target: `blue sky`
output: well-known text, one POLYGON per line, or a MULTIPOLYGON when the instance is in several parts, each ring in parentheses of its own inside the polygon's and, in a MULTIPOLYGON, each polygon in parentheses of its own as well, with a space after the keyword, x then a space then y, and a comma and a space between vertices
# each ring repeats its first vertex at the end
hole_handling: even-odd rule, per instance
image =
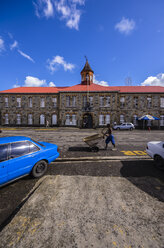
POLYGON ((133 85, 159 85, 164 86, 164 0, 55 0, 30 0, 26 1, 18 0, 0 0, 0 91, 18 86, 70 86, 80 83, 80 73, 85 63, 85 54, 88 58, 89 63, 95 74, 95 82, 102 85, 117 86, 124 85, 128 76, 133 85))

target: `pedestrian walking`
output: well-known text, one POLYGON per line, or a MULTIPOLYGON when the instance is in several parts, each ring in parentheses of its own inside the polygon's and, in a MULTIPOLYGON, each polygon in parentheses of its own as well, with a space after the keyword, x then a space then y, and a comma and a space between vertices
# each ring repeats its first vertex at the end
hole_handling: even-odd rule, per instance
POLYGON ((105 144, 105 151, 107 149, 109 142, 111 142, 114 148, 111 150, 118 150, 116 148, 114 136, 113 137, 111 126, 110 128, 110 124, 107 124, 107 129, 105 132, 104 128, 102 132, 104 136, 106 136, 105 142, 106 146, 105 144))

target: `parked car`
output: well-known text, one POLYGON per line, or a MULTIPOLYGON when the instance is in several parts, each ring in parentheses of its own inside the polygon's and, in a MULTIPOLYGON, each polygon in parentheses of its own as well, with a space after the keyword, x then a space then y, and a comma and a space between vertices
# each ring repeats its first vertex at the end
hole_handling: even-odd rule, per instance
POLYGON ((58 148, 57 145, 45 142, 38 142, 30 138, 22 136, 13 136, 9 137, 4 137, 0 138, 0 186, 19 178, 25 176, 29 174, 36 178, 43 176, 47 169, 47 166, 59 156, 58 148))
POLYGON ((160 169, 164 169, 164 142, 162 141, 152 141, 147 143, 147 147, 146 151, 149 156, 154 159, 155 163, 156 166, 160 169))
POLYGON ((114 125, 113 128, 115 130, 131 130, 135 129, 134 125, 131 123, 123 123, 120 125, 114 125))

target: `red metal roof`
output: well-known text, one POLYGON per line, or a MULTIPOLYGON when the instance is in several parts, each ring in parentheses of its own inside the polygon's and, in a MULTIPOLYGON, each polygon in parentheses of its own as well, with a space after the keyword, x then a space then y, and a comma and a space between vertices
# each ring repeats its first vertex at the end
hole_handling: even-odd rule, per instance
POLYGON ((85 92, 89 90, 90 92, 103 91, 109 92, 116 91, 120 92, 121 93, 164 93, 164 87, 160 86, 102 86, 97 84, 85 85, 80 84, 69 87, 21 87, 0 91, 0 93, 49 93, 68 92, 85 92))
POLYGON ((0 91, 0 93, 58 93, 58 88, 56 87, 17 87, 19 88, 14 88, 2 91, 0 91))

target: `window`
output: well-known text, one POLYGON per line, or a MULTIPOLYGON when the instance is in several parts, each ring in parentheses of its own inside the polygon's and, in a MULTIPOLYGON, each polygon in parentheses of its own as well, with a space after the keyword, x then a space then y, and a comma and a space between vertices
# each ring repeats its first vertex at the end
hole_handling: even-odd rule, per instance
POLYGON ((52 116, 52 125, 56 125, 57 123, 57 116, 58 115, 54 114, 52 116))
POLYGON ((86 107, 87 105, 87 96, 83 96, 83 106, 86 107))
POLYGON ((70 115, 68 113, 66 116, 66 120, 65 125, 70 125, 70 115))
POLYGON ((106 99, 106 107, 110 107, 110 96, 107 96, 106 99))
POLYGON ((72 99, 72 107, 75 107, 76 105, 76 96, 73 96, 72 99))
POLYGON ((123 107, 121 108, 125 107, 125 97, 120 97, 120 107, 123 107))
POLYGON ((120 123, 124 123, 124 115, 120 115, 120 123))
POLYGON ((90 106, 93 106, 93 96, 89 96, 89 100, 90 106))
POLYGON ((19 114, 17 114, 17 125, 20 125, 21 123, 21 115, 19 114))
POLYGON ((100 96, 100 107, 103 107, 104 105, 104 96, 100 96))
POLYGON ((134 97, 134 108, 138 108, 138 97, 134 97))
POLYGON ((40 125, 45 125, 45 116, 46 115, 42 114, 40 116, 40 125))
POLYGON ((22 156, 27 154, 30 153, 30 149, 29 142, 27 141, 22 141, 24 142, 19 142, 11 143, 11 151, 10 158, 14 158, 22 156))
POLYGON ((92 75, 90 75, 90 81, 92 81, 92 75))
POLYGON ((8 158, 8 145, 6 144, 2 145, 0 145, 0 162, 6 161, 8 158))
POLYGON ((72 125, 76 125, 76 115, 72 115, 72 125))
POLYGON ((55 97, 56 98, 52 98, 53 106, 54 107, 56 108, 57 106, 57 98, 55 97))
POLYGON ((35 152, 39 150, 39 148, 31 142, 29 142, 30 153, 31 153, 35 152))
POLYGON ((134 115, 133 118, 133 122, 134 126, 137 126, 138 124, 138 120, 136 119, 138 119, 137 115, 134 115))
POLYGON ((66 96, 66 107, 70 107, 70 96, 66 96))
POLYGON ((161 115, 160 118, 160 126, 164 126, 164 115, 161 115))
POLYGON ((164 97, 161 97, 160 100, 160 107, 163 108, 164 108, 164 97))
POLYGON ((110 115, 106 115, 105 124, 110 124, 110 115))
POLYGON ((32 97, 30 97, 29 100, 29 107, 32 108, 32 97))
POLYGON ((152 107, 152 98, 151 97, 147 97, 147 107, 150 108, 152 107))
POLYGON ((33 123, 32 114, 28 114, 28 125, 32 125, 33 123))
POLYGON ((40 107, 43 108, 45 107, 45 100, 46 99, 42 98, 40 100, 40 107))
POLYGON ((103 115, 99 115, 99 125, 105 125, 105 116, 103 115))
POLYGON ((17 107, 21 107, 21 98, 17 98, 17 107))
POLYGON ((89 74, 86 74, 86 81, 89 81, 89 74))
POLYGON ((5 97, 5 106, 7 109, 8 105, 8 97, 5 97))
POLYGON ((9 123, 9 121, 8 114, 5 114, 5 124, 8 125, 9 123))

